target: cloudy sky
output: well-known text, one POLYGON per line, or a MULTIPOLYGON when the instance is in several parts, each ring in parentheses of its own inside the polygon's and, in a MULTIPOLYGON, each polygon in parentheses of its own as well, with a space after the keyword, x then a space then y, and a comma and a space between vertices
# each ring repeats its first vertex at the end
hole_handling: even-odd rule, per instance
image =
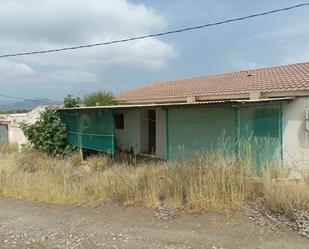
MULTIPOLYGON (((10 95, 27 98, 44 97, 59 100, 68 94, 83 95, 88 92, 99 90, 107 90, 116 93, 150 82, 209 74, 251 68, 309 61, 309 6, 287 12, 220 26, 175 35, 101 47, 49 54, 0 59, 0 94, 10 95)), ((197 25, 284 7, 304 2, 296 0, 233 0, 109 0, 0 0, 0 54, 40 50, 100 42, 197 25)))

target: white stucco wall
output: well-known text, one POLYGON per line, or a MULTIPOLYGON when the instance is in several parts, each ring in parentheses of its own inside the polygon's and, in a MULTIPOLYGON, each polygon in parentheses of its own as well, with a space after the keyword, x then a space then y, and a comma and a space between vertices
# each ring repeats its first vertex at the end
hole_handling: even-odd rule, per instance
MULTIPOLYGON (((148 109, 133 109, 129 110, 119 110, 119 113, 124 113, 124 129, 120 130, 116 129, 115 132, 116 143, 119 148, 128 150, 132 147, 135 154, 143 153, 147 152, 149 147, 148 120, 148 109)), ((158 158, 165 159, 166 157, 166 135, 165 112, 160 108, 155 108, 156 112, 156 155, 158 158)))
POLYGON ((119 129, 115 129, 115 137, 117 146, 122 149, 126 150, 130 150, 131 146, 133 149, 135 154, 136 153, 140 153, 140 110, 136 109, 132 110, 128 110, 120 111, 118 112, 124 114, 124 128, 123 130, 119 129))
POLYGON ((0 123, 1 122, 8 125, 8 139, 10 144, 14 144, 21 145, 27 143, 27 140, 22 130, 21 129, 21 124, 24 123, 34 123, 37 119, 39 116, 40 112, 41 112, 47 107, 45 106, 40 106, 27 113, 13 114, 6 115, 3 119, 0 119, 0 123))
POLYGON ((282 115, 283 113, 282 127, 283 135, 282 139, 283 151, 283 160, 284 164, 290 167, 294 167, 303 168, 309 169, 309 132, 305 128, 305 109, 309 107, 309 97, 302 97, 294 100, 290 102, 283 104, 282 115))
POLYGON ((9 139, 9 143, 13 144, 22 145, 20 144, 25 144, 27 143, 27 139, 24 134, 19 124, 14 124, 16 125, 10 125, 8 128, 9 139))

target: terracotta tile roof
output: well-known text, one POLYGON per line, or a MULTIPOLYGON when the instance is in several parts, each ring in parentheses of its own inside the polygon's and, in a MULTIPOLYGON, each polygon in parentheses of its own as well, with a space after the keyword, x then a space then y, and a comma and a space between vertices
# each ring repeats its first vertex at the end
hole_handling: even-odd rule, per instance
POLYGON ((154 83, 122 93, 116 96, 116 100, 127 102, 133 101, 136 102, 158 102, 164 99, 166 101, 169 99, 186 98, 191 96, 215 99, 219 99, 225 96, 244 94, 248 94, 254 91, 259 91, 263 93, 288 92, 301 91, 309 90, 309 62, 302 63, 265 68, 228 73, 199 77, 169 81, 154 83))

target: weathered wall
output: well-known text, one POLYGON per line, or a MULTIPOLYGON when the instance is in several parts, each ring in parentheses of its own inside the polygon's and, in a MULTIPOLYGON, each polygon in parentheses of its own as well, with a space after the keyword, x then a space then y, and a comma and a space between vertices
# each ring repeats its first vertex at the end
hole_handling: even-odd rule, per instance
POLYGON ((135 153, 140 153, 141 149, 140 142, 140 110, 136 109, 132 110, 128 110, 118 111, 119 113, 123 113, 124 115, 124 128, 123 130, 117 129, 115 131, 115 137, 117 146, 122 149, 128 150, 132 147, 135 153))
POLYGON ((309 170, 309 132, 305 130, 305 109, 309 107, 309 97, 302 97, 292 101, 283 105, 283 120, 282 124, 283 136, 283 161, 287 166, 292 167, 305 167, 309 170))
POLYGON ((2 123, 7 125, 8 127, 8 139, 10 144, 17 144, 19 145, 27 143, 27 140, 22 130, 21 129, 21 124, 24 123, 32 123, 36 121, 39 116, 40 112, 44 110, 47 107, 42 106, 38 107, 27 113, 15 114, 11 114, 3 116, 3 117, 0 121, 2 123))
POLYGON ((13 114, 7 115, 6 122, 8 126, 8 139, 10 144, 17 144, 19 145, 24 144, 28 141, 27 140, 22 131, 20 126, 22 125, 20 124, 27 121, 27 114, 25 113, 21 114, 13 114))
MULTIPOLYGON (((116 129, 115 132, 115 137, 117 146, 122 149, 129 150, 133 148, 135 154, 146 153, 148 150, 149 141, 148 126, 148 108, 138 109, 122 110, 116 111, 124 114, 124 130, 116 129)), ((162 159, 166 159, 166 135, 165 112, 160 108, 150 108, 156 110, 156 156, 162 159)))
POLYGON ((22 131, 19 123, 13 123, 13 124, 9 126, 8 132, 9 136, 9 143, 13 144, 17 144, 19 145, 27 143, 27 139, 22 131))

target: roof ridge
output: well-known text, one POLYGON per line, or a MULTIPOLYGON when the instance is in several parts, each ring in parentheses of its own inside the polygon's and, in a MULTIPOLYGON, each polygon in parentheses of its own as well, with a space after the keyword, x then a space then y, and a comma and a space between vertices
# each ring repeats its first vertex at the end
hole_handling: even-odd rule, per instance
POLYGON ((133 90, 139 90, 152 85, 161 84, 167 84, 175 82, 180 81, 190 80, 203 78, 208 77, 212 77, 223 76, 240 73, 256 71, 268 69, 274 69, 284 67, 301 65, 305 64, 309 64, 309 60, 308 62, 301 62, 297 63, 285 64, 273 66, 265 67, 250 69, 244 69, 237 71, 226 72, 211 74, 198 76, 192 77, 188 77, 170 80, 160 81, 154 81, 150 83, 147 83, 143 85, 121 93, 118 95, 120 95, 124 94, 133 90))
POLYGON ((274 92, 278 90, 283 90, 288 91, 292 89, 297 90, 304 90, 303 88, 305 85, 305 90, 309 90, 309 61, 307 62, 303 62, 250 69, 245 69, 237 71, 219 73, 215 74, 203 75, 192 77, 162 81, 155 81, 149 84, 145 84, 141 86, 121 93, 115 96, 116 98, 125 100, 145 98, 149 100, 159 98, 157 97, 168 98, 174 96, 189 96, 198 94, 205 95, 212 95, 220 93, 225 94, 229 92, 236 93, 243 91, 248 92, 255 90, 270 92, 274 92), (247 76, 255 76, 253 77, 244 77, 247 76))

